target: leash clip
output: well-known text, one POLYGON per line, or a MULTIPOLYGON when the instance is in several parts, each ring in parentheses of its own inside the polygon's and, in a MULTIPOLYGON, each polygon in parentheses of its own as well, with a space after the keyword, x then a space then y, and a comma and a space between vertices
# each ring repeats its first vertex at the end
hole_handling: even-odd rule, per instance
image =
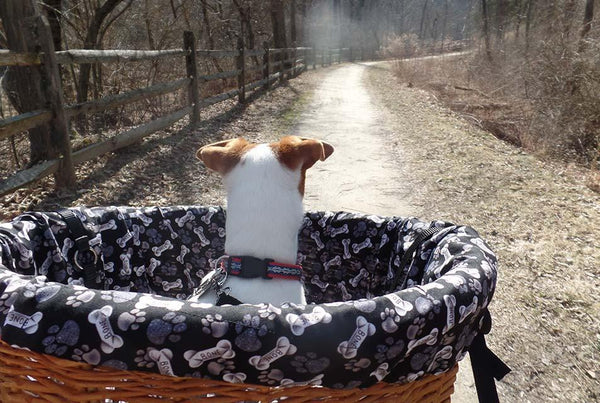
MULTIPOLYGON (((80 271, 84 271, 85 273, 86 269, 83 266, 79 261, 78 256, 79 258, 79 250, 76 250, 74 256, 74 261, 75 265, 80 271)), ((96 266, 98 258, 97 254, 93 248, 91 248, 87 250, 87 251, 91 252, 93 257, 93 265, 96 266)), ((89 264, 85 265, 88 266, 89 264)))
POLYGON ((218 296, 222 287, 225 283, 228 275, 225 267, 223 263, 223 260, 228 258, 228 256, 221 256, 215 263, 215 268, 210 272, 203 277, 198 287, 194 291, 190 297, 190 298, 197 299, 211 289, 215 289, 218 296))

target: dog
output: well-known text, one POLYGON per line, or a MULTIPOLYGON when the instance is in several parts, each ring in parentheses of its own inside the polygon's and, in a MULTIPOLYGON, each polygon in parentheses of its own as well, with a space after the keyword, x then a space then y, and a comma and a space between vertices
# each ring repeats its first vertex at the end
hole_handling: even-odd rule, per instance
POLYGON ((334 147, 323 141, 295 136, 286 136, 276 142, 268 144, 253 144, 242 138, 227 140, 207 145, 199 149, 196 154, 206 167, 222 176, 227 195, 225 254, 220 275, 227 271, 227 276, 221 276, 217 288, 207 280, 214 272, 209 273, 203 281, 209 289, 192 298, 194 301, 220 305, 217 294, 222 293, 238 302, 251 304, 268 303, 279 306, 285 302, 306 305, 306 300, 301 280, 301 266, 297 266, 298 235, 303 219, 303 198, 305 185, 306 171, 318 161, 324 161, 334 152, 334 147))

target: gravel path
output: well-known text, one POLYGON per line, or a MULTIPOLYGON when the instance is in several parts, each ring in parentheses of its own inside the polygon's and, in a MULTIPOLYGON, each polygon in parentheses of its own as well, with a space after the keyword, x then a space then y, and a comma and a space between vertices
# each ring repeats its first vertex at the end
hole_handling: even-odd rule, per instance
POLYGON ((291 133, 307 137, 315 137, 329 142, 337 149, 332 157, 323 163, 316 164, 309 174, 312 179, 308 181, 305 197, 305 206, 309 209, 341 210, 382 215, 407 215, 409 206, 399 195, 403 167, 389 150, 389 131, 372 101, 363 83, 366 66, 357 64, 350 64, 335 69, 325 77, 291 133))

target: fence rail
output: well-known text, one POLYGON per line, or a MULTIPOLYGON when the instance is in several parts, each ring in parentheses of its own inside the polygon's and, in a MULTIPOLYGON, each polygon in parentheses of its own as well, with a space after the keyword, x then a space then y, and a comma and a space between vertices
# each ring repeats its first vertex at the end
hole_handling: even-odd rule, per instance
MULTIPOLYGON (((211 50, 195 49, 193 33, 187 31, 184 35, 184 48, 163 50, 74 50, 54 52, 56 63, 65 65, 74 64, 124 62, 155 60, 167 58, 185 58, 187 77, 89 101, 63 106, 61 113, 67 122, 77 116, 99 112, 184 89, 188 90, 187 103, 183 108, 140 125, 110 138, 72 152, 70 144, 55 158, 20 171, 0 182, 0 196, 32 183, 49 175, 59 175, 64 168, 62 161, 67 153, 70 161, 76 165, 132 144, 150 134, 167 128, 188 115, 192 126, 199 122, 199 109, 236 97, 243 103, 246 93, 260 88, 268 89, 272 84, 296 77, 312 65, 314 69, 319 64, 324 67, 343 60, 352 60, 362 53, 351 49, 318 49, 306 47, 263 49, 211 50), (198 75, 196 64, 198 59, 223 58, 235 59, 237 65, 234 70, 198 75), (201 99, 198 86, 210 81, 237 78, 237 88, 201 99), (262 61, 251 66, 246 63, 247 57, 262 61), (254 81, 245 82, 249 78, 254 81)), ((0 140, 4 140, 40 125, 51 122, 57 112, 50 110, 37 110, 0 120, 0 140)), ((47 69, 46 55, 42 53, 18 53, 0 49, 0 66, 41 66, 47 69)))

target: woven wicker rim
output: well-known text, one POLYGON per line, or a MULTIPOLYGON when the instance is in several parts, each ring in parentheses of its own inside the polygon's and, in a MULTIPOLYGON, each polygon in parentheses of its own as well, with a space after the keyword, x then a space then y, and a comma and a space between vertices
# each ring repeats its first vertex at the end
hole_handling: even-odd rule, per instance
POLYGON ((380 382, 366 389, 348 389, 342 390, 311 386, 297 386, 282 388, 248 384, 237 384, 206 379, 166 376, 138 371, 126 371, 103 367, 93 367, 89 365, 13 347, 0 340, 0 402, 44 401, 60 403, 67 401, 79 402, 102 401, 112 399, 116 401, 155 402, 162 399, 180 402, 207 399, 217 402, 270 401, 285 398, 285 402, 303 403, 315 400, 377 402, 383 401, 430 402, 450 402, 458 365, 440 375, 431 375, 407 384, 391 384, 380 382))

